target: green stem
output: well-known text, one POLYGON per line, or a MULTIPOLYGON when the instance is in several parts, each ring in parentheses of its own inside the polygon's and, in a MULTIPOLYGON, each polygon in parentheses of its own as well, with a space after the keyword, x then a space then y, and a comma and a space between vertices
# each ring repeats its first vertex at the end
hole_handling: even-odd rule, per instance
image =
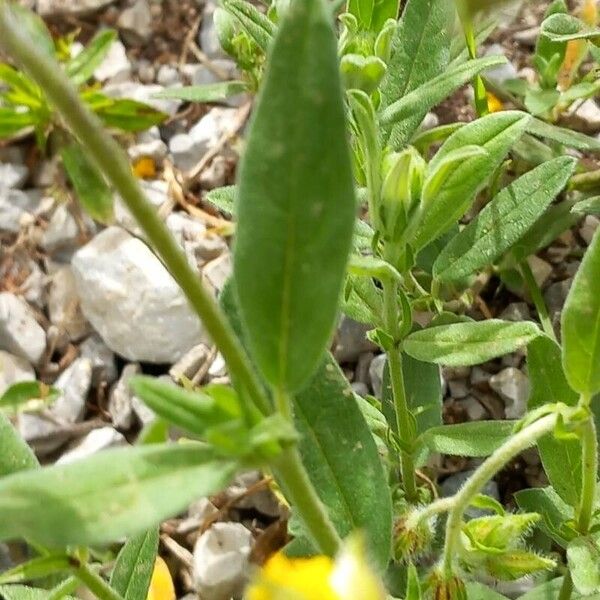
POLYGON ((400 342, 397 338, 398 334, 398 305, 397 301, 398 285, 396 281, 389 280, 383 283, 385 321, 387 332, 394 338, 394 346, 387 351, 388 364, 395 411, 398 436, 402 446, 399 457, 402 482, 407 499, 415 503, 418 499, 418 493, 414 461, 411 453, 405 448, 412 448, 414 444, 414 432, 411 421, 411 417, 406 396, 400 342))
POLYGON ((555 341, 557 341, 556 335, 548 312, 546 304, 541 291, 534 276, 531 268, 527 260, 523 260, 520 264, 520 268, 525 284, 537 311, 543 330, 549 337, 555 341))
POLYGON ((101 600, 123 600, 122 596, 115 591, 107 582, 86 563, 84 563, 79 566, 75 572, 75 576, 98 598, 101 600))
POLYGON ((447 576, 452 576, 454 562, 459 548, 463 517, 474 496, 480 493, 486 483, 512 459, 535 443, 542 436, 554 429, 557 419, 557 414, 550 414, 535 422, 511 437, 504 445, 499 448, 478 468, 454 497, 454 504, 449 513, 446 528, 445 542, 442 560, 442 566, 447 576))
POLYGON ((423 507, 412 512, 407 519, 407 525, 416 527, 421 521, 429 519, 439 514, 450 511, 455 506, 455 496, 450 496, 452 497, 441 498, 423 507))
MULTIPOLYGON (((473 81, 475 101, 475 106, 479 117, 487 115, 489 111, 487 99, 487 91, 482 77, 478 74, 473 81)), ((461 16, 462 23, 465 36, 466 43, 470 58, 473 59, 477 58, 477 53, 476 40, 471 16, 465 14, 461 16)))
POLYGON ((325 509, 307 475, 296 447, 292 447, 287 449, 280 455, 271 461, 274 473, 286 497, 297 510, 313 541, 323 553, 329 556, 335 556, 341 544, 341 540, 325 509))
POLYGON ((49 590, 48 595, 46 600, 63 600, 67 596, 71 594, 76 590, 79 585, 80 580, 76 576, 71 576, 66 579, 56 586, 49 590))
POLYGON ((573 583, 569 572, 564 575, 563 581, 559 595, 558 600, 571 600, 572 595, 573 591, 573 583))
POLYGON ((6 0, 0 0, 0 43, 25 69, 41 88, 85 149, 118 193, 143 230, 154 249, 185 294, 190 304, 199 316, 210 336, 221 352, 233 377, 246 388, 252 401, 263 414, 270 414, 271 407, 246 354, 213 296, 205 289, 198 274, 190 267, 185 256, 168 230, 146 199, 140 186, 132 174, 129 162, 120 146, 103 128, 101 123, 81 101, 61 66, 38 50, 26 36, 24 31, 14 19, 6 0))
POLYGON ((587 535, 589 532, 595 507, 598 466, 598 447, 595 423, 592 416, 584 423, 582 434, 582 472, 583 476, 581 498, 581 503, 578 516, 578 531, 583 535, 587 535))
POLYGON ((275 405, 277 410, 288 422, 293 423, 293 415, 292 404, 291 399, 285 390, 281 389, 274 390, 275 405))

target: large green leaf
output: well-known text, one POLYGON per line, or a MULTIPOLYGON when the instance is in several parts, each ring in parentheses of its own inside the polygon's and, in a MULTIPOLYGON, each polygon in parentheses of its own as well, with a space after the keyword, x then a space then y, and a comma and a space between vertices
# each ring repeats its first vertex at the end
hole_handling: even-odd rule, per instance
POLYGON ((567 548, 567 562, 576 590, 585 596, 596 592, 600 592, 600 548, 596 538, 591 536, 583 536, 575 539, 570 542, 567 548))
POLYGON ((500 258, 534 224, 566 184, 576 165, 576 159, 569 157, 560 157, 537 167, 513 182, 499 193, 444 249, 435 262, 433 273, 436 278, 444 282, 459 281, 500 258))
POLYGON ((485 185, 489 178, 501 163, 512 146, 522 135, 531 116, 517 111, 507 111, 486 116, 456 131, 444 144, 429 164, 429 177, 435 177, 437 170, 442 167, 449 154, 462 147, 473 145, 480 145, 487 151, 487 155, 477 155, 467 160, 449 172, 445 180, 436 191, 435 197, 429 198, 424 197, 425 213, 413 244, 416 249, 420 249, 441 235, 456 223, 470 206, 475 196, 485 185))
MULTIPOLYGON (((450 55, 450 33, 454 7, 446 0, 408 0, 393 41, 393 51, 386 75, 381 86, 382 110, 420 86, 443 73, 448 64, 450 55)), ((398 149, 406 143, 422 121, 430 107, 422 105, 417 107, 413 114, 400 126, 390 129, 392 136, 391 144, 398 149)))
POLYGON ((327 357, 309 385, 294 399, 296 425, 301 437, 299 448, 311 480, 342 537, 357 529, 364 531, 369 539, 372 556, 380 568, 386 568, 390 555, 392 514, 390 491, 375 443, 346 379, 331 356, 327 357))
POLYGON ((113 207, 114 201, 112 192, 102 175, 87 157, 84 149, 77 142, 63 148, 61 154, 62 159, 65 170, 76 192, 82 206, 91 217, 102 223, 109 224, 113 219, 113 207))
POLYGON ((121 595, 124 600, 146 600, 153 571, 158 548, 159 534, 157 527, 129 539, 119 553, 110 580, 110 585, 121 595))
POLYGON ((238 224, 234 256, 234 272, 241 313, 251 351, 265 379, 274 386, 293 391, 298 390, 317 369, 334 324, 355 218, 355 203, 334 34, 323 0, 293 2, 285 16, 274 44, 263 89, 256 108, 241 169, 237 210, 238 224))
POLYGON ((136 534, 181 511, 195 498, 213 493, 225 486, 234 475, 237 465, 233 462, 217 458, 212 450, 203 445, 190 442, 182 445, 160 445, 112 450, 101 453, 82 461, 14 474, 0 480, 0 511, 3 517, 0 523, 0 540, 29 537, 47 546, 88 545, 110 543, 130 534, 136 534))
POLYGON ((598 230, 587 251, 576 275, 565 304, 562 316, 563 363, 567 379, 574 390, 591 397, 600 390, 600 230, 598 230))
POLYGON ((4 414, 0 411, 0 478, 20 471, 38 468, 39 464, 32 450, 20 436, 4 414))
MULTIPOLYGON (((541 336, 529 343, 527 360, 531 389, 528 405, 530 410, 537 408, 545 404, 561 402, 570 405, 576 405, 578 396, 569 386, 565 377, 561 362, 561 352, 559 346, 552 340, 545 336, 541 336)), ((561 498, 572 506, 578 506, 582 480, 581 463, 582 457, 581 445, 578 440, 563 439, 557 440, 553 434, 549 434, 537 441, 543 465, 550 482, 561 498)))
POLYGON ((533 322, 510 322, 493 319, 487 321, 458 323, 427 328, 411 334, 404 342, 404 350, 411 356, 419 360, 449 366, 467 366, 479 364, 514 351, 524 346, 542 333, 533 322))

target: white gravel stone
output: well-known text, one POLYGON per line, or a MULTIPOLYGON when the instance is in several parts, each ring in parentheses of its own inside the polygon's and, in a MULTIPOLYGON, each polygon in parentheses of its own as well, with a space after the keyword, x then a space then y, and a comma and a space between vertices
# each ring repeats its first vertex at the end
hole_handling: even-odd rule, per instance
POLYGON ((4 393, 8 388, 17 383, 25 381, 31 381, 35 380, 35 373, 32 367, 27 361, 20 357, 4 351, 0 351, 0 395, 4 393))
POLYGON ((169 374, 174 381, 178 382, 184 377, 191 380, 199 371, 201 368, 206 366, 211 354, 210 348, 205 344, 200 344, 190 350, 173 365, 169 371, 169 374))
POLYGON ((2 292, 0 296, 0 349, 5 350, 23 358, 33 365, 38 364, 44 353, 46 346, 46 336, 43 328, 39 325, 32 310, 25 301, 9 292, 2 292))
POLYGON ((168 64, 163 64, 159 69, 157 73, 156 80, 158 84, 166 87, 170 87, 181 83, 181 77, 178 69, 168 64))
POLYGON ((168 149, 165 143, 160 138, 143 143, 136 144, 128 148, 129 157, 134 161, 144 157, 152 158, 156 162, 162 161, 167 156, 168 149))
MULTIPOLYGON (((488 70, 486 70, 485 77, 498 85, 503 85, 506 81, 518 78, 518 73, 512 62, 508 61, 503 64, 488 70)), ((492 44, 485 52, 484 56, 505 56, 505 48, 499 44, 492 44)))
POLYGON ((336 344, 334 350, 334 355, 337 361, 343 363, 356 361, 362 353, 374 350, 375 346, 365 335, 372 327, 358 322, 346 316, 341 319, 336 336, 336 344))
POLYGON ((369 369, 369 375, 374 395, 378 398, 382 398, 382 389, 384 369, 387 359, 386 354, 378 354, 371 362, 369 369))
POLYGON ((227 252, 207 264, 202 271, 202 276, 204 280, 216 293, 220 293, 231 276, 233 271, 231 256, 229 252, 227 252))
POLYGON ((0 163, 0 188, 21 188, 25 183, 29 175, 29 171, 26 165, 9 163, 0 163))
POLYGON ((119 98, 128 98, 146 103, 156 109, 164 112, 173 117, 182 103, 180 100, 172 99, 164 99, 154 98, 155 94, 164 90, 164 86, 151 84, 145 85, 130 81, 126 81, 121 83, 110 84, 103 88, 103 92, 112 97, 119 98))
POLYGON ((46 17, 60 15, 80 15, 98 10, 114 2, 114 0, 37 0, 37 12, 42 16, 46 17))
MULTIPOLYGON (((139 181, 141 187, 145 194, 146 198, 150 203, 154 207, 158 210, 169 198, 168 193, 168 182, 160 180, 151 180, 147 181, 139 181)), ((140 237, 144 236, 136 221, 129 211, 120 197, 116 195, 114 207, 115 223, 140 237)))
POLYGON ((69 464, 92 456, 101 451, 114 447, 122 446, 126 444, 126 440, 122 434, 110 427, 103 427, 92 431, 78 441, 65 453, 56 461, 56 464, 69 464))
POLYGON ((222 48, 215 29, 213 15, 216 5, 214 1, 211 0, 206 3, 198 37, 199 44, 203 52, 211 59, 228 57, 222 48))
POLYGON ((540 258, 535 255, 533 255, 529 257, 528 256, 527 261, 532 271, 535 280, 538 286, 542 287, 552 273, 553 269, 552 265, 540 258))
POLYGON ((118 375, 114 354, 97 334, 93 334, 81 343, 79 347, 81 357, 87 358, 91 361, 92 367, 92 386, 97 387, 103 384, 109 384, 115 381, 118 375))
POLYGON ((593 215, 586 215, 582 224, 579 230, 579 233, 586 243, 586 244, 590 245, 597 229, 600 224, 600 219, 593 215))
POLYGON ((117 26, 121 30, 128 40, 137 41, 147 41, 152 35, 152 14, 147 0, 136 0, 133 5, 123 10, 117 22, 117 26))
POLYGON ((73 423, 81 421, 85 413, 85 408, 87 396, 91 386, 92 376, 92 362, 87 358, 77 358, 60 376, 53 386, 62 392, 52 407, 51 411, 54 417, 61 422, 66 423, 73 423))
POLYGON ((565 118, 568 126, 582 129, 588 133, 596 132, 600 131, 600 107, 594 98, 590 98, 581 103, 575 102, 566 114, 565 118))
POLYGON ((205 340, 204 332, 197 317, 190 308, 178 286, 162 264, 144 243, 120 228, 112 227, 103 231, 74 255, 72 264, 84 314, 109 347, 118 354, 132 361, 142 361, 173 364, 191 348, 205 340))
POLYGON ((22 227, 33 222, 33 217, 31 213, 35 208, 31 198, 28 194, 20 190, 11 189, 0 187, 0 231, 14 233, 19 232, 22 227))
POLYGON ((216 523, 199 537, 195 545, 193 555, 193 576, 196 589, 204 600, 227 600, 241 597, 246 582, 249 574, 249 558, 252 542, 252 536, 249 530, 239 523, 216 523))
POLYGON ((132 377, 139 374, 141 371, 139 364, 132 363, 125 366, 118 381, 110 392, 108 408, 114 426, 119 429, 127 430, 132 426, 133 420, 133 411, 132 402, 133 394, 129 387, 129 383, 132 377))
POLYGON ((519 419, 525 414, 526 410, 530 387, 528 378, 518 369, 513 367, 509 367, 492 376, 489 381, 490 387, 500 395, 505 402, 505 413, 507 419, 519 419))
POLYGON ((202 155, 216 145, 220 138, 227 132, 233 130, 233 123, 236 119, 238 111, 233 108, 215 107, 197 122, 188 133, 194 142, 197 151, 202 155))
POLYGON ((112 83, 126 82, 131 76, 132 70, 132 66, 127 56, 125 47, 121 41, 116 40, 111 46, 102 63, 98 66, 94 72, 94 77, 99 81, 104 82, 109 81, 112 83))
MULTIPOLYGON (((53 253, 61 250, 72 249, 78 246, 80 238, 82 233, 75 219, 65 204, 60 204, 54 211, 47 226, 42 235, 41 244, 42 248, 48 252, 53 253)), ((90 227, 94 227, 93 223, 85 221, 90 227)))

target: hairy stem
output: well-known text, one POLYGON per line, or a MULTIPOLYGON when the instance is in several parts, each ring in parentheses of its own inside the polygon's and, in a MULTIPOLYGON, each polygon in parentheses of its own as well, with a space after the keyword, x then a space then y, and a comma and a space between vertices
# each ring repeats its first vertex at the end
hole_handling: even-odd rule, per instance
POLYGON ((402 356, 398 338, 398 322, 399 318, 397 298, 398 294, 397 281, 384 281, 384 302, 385 320, 387 332, 394 338, 394 346, 387 351, 388 363, 395 411, 398 436, 403 447, 400 451, 399 457, 403 487, 408 500, 415 503, 418 499, 418 494, 414 461, 412 454, 405 448, 410 448, 414 443, 414 434, 406 395, 402 363, 402 356))
POLYGON ((598 447, 595 423, 592 416, 584 423, 582 434, 582 472, 583 476, 581 498, 581 503, 578 515, 578 531, 583 535, 587 535, 589 532, 595 507, 598 466, 598 447))
POLYGON ((452 576, 454 561, 458 551, 464 513, 470 504, 474 496, 480 493, 487 482, 511 460, 516 456, 534 444, 542 436, 554 429, 557 419, 557 414, 550 414, 528 426, 510 438, 504 445, 499 448, 478 468, 454 497, 454 504, 449 513, 446 528, 445 542, 442 560, 442 566, 447 576, 452 576))
POLYGON ((562 586, 559 593, 558 600, 571 600, 572 595, 573 591, 573 582, 569 572, 564 575, 562 586))
POLYGON ((524 259, 520 264, 520 270, 524 280, 527 289, 536 308, 543 330, 549 337, 555 341, 557 341, 556 335, 548 312, 546 304, 528 261, 524 259))
POLYGON ((123 600, 122 596, 115 591, 103 578, 86 563, 82 563, 75 572, 75 576, 100 600, 123 600))
POLYGON ((77 93, 61 67, 54 61, 37 50, 13 18, 9 5, 6 0, 0 0, 0 43, 25 69, 41 88, 90 156, 119 194, 142 229, 152 246, 182 290, 224 358, 232 375, 244 386, 255 405, 264 414, 271 412, 270 404, 262 389, 247 357, 223 313, 214 298, 205 288, 198 275, 189 265, 185 256, 168 230, 146 199, 142 190, 132 173, 129 163, 122 149, 112 137, 104 131, 101 123, 80 100, 77 93))

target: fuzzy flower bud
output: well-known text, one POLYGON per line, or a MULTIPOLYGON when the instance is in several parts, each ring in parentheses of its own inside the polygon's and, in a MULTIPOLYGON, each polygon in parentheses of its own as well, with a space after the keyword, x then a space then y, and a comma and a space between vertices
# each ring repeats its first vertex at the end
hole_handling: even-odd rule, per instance
POLYGON ((394 528, 393 539, 394 551, 396 560, 401 561, 409 561, 421 555, 427 551, 434 536, 433 525, 426 519, 418 519, 418 512, 414 511, 399 518, 396 523, 394 528))

